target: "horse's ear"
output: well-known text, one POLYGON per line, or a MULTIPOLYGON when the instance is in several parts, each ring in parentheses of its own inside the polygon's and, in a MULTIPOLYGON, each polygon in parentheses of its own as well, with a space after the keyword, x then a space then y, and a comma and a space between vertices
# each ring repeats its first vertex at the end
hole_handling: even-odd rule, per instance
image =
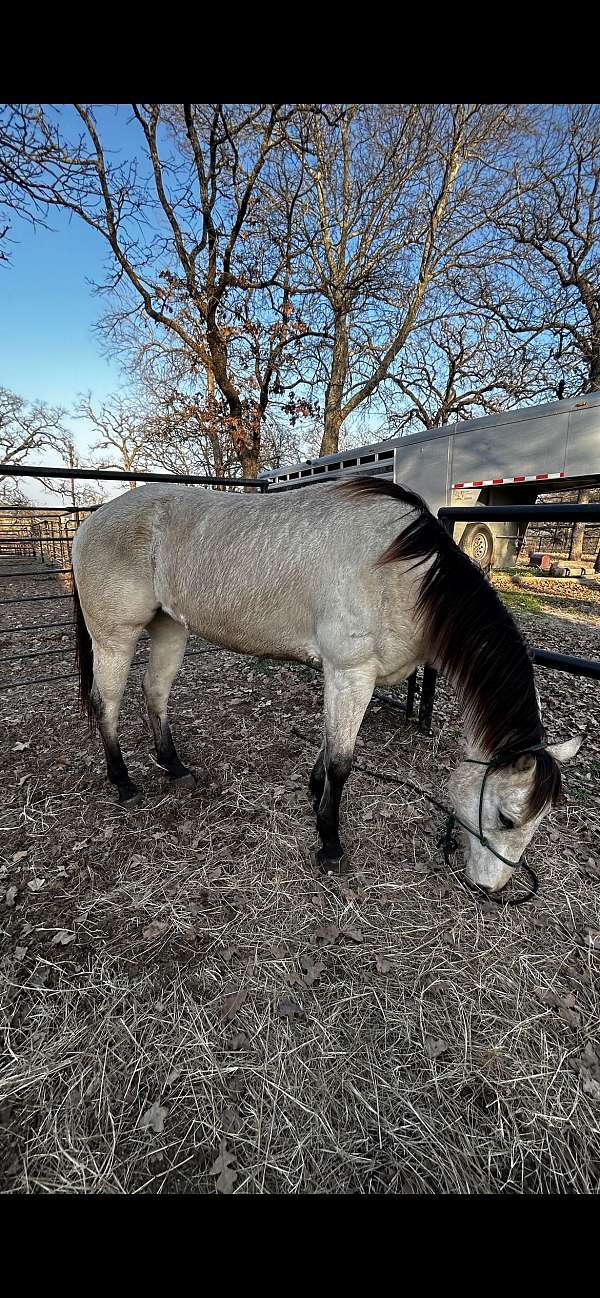
POLYGON ((570 740, 548 746, 547 750, 560 764, 573 759, 577 753, 583 741, 583 735, 578 735, 570 740))

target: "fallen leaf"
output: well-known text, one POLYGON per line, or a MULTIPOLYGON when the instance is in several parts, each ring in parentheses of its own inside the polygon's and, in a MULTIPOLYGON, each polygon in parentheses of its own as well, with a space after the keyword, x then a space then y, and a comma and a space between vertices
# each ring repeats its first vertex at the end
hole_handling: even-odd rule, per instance
POLYGON ((31 739, 30 741, 24 742, 18 741, 15 745, 12 750, 14 752, 20 752, 30 748, 31 744, 31 739))
POLYGON ((238 1178, 238 1174, 233 1167, 236 1161, 235 1157, 227 1148, 225 1139, 220 1141, 220 1152, 218 1157, 213 1164, 210 1170, 210 1175, 219 1177, 216 1183, 216 1188, 218 1192, 226 1194, 232 1193, 235 1182, 238 1178))
POLYGON ((345 937, 358 944, 362 943, 364 940, 361 930, 357 928, 345 928, 341 930, 341 936, 345 937))
POLYGON ((7 906, 10 908, 14 906, 18 891, 17 887, 14 884, 7 889, 5 900, 7 906))
POLYGON ((224 1130, 231 1134, 238 1134, 242 1126, 242 1119, 239 1110, 234 1106, 230 1105, 224 1112, 222 1116, 221 1124, 224 1130))
POLYGON ((144 929, 142 935, 144 939, 150 940, 163 934, 169 927, 168 921, 153 920, 147 928, 144 929))
POLYGON ((303 971, 303 977, 301 981, 308 987, 313 986, 315 982, 319 981, 320 977, 324 970, 325 966, 323 962, 319 960, 313 961, 310 955, 304 955, 300 957, 300 964, 303 971))
POLYGON ((27 948, 22 946, 17 946, 15 949, 15 957, 17 961, 22 961, 27 953, 27 948))
POLYGON ((376 959, 376 964, 377 972, 384 975, 388 973, 392 967, 390 962, 386 957, 381 954, 377 954, 376 959))
POLYGON ((176 1068, 172 1069, 167 1078, 166 1085, 170 1086, 183 1074, 183 1069, 179 1067, 174 1067, 176 1068))
POLYGON ((442 1038, 436 1039, 428 1034, 425 1039, 424 1045, 426 1053, 430 1059, 435 1060, 448 1050, 448 1043, 442 1038))
POLYGON ((225 996, 223 1003, 221 1014, 223 1021, 229 1021, 234 1018, 247 996, 247 989, 242 988, 225 996))
POLYGON ((307 1018, 304 1009, 296 1002, 284 997, 277 1003, 277 1013, 281 1018, 297 1019, 307 1018))
POLYGON ((331 923, 318 929, 315 934, 316 940, 325 946, 330 945, 336 942, 340 936, 340 928, 336 925, 331 923))
POLYGON ((168 1109, 155 1101, 149 1109, 144 1114, 140 1120, 139 1126, 146 1130, 151 1129, 157 1134, 162 1133, 164 1126, 164 1121, 168 1113, 168 1109))
POLYGON ((52 940, 51 945, 58 945, 67 946, 75 940, 75 933, 64 929, 56 933, 56 934, 52 940))
POLYGON ((30 891, 35 892, 39 891, 44 886, 45 880, 44 878, 41 879, 37 878, 32 880, 27 883, 27 887, 30 891))
POLYGON ((238 1051, 247 1048, 250 1044, 248 1036, 243 1030, 233 1035, 225 1047, 231 1051, 238 1051))
POLYGON ((24 859, 28 856, 28 850, 22 850, 15 853, 12 858, 13 863, 16 863, 24 859))

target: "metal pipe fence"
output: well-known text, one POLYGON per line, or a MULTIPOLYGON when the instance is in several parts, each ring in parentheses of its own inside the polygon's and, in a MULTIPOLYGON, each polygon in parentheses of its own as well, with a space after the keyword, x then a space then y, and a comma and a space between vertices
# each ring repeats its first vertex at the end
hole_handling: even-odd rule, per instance
MULTIPOLYGON (((86 515, 103 506, 98 504, 53 506, 9 503, 0 508, 0 615, 7 611, 14 625, 0 626, 0 636, 8 637, 9 652, 0 657, 0 692, 76 679, 76 671, 21 679, 13 673, 17 664, 29 665, 32 660, 73 655, 72 620, 31 621, 31 611, 22 624, 16 620, 21 607, 39 603, 62 602, 60 612, 66 611, 63 604, 72 602, 72 579, 71 546, 76 531, 86 515), (10 585, 26 581, 32 592, 43 589, 45 582, 56 582, 64 588, 51 594, 10 593, 10 585), (47 633, 48 637, 39 649, 22 648, 18 638, 47 633), (5 665, 13 679, 3 678, 5 665), (68 635, 66 644, 57 643, 68 635)), ((0 477, 71 480, 96 480, 119 483, 162 482, 180 485, 200 485, 229 490, 252 487, 261 492, 269 488, 265 479, 224 478, 207 475, 180 475, 102 470, 80 470, 58 466, 39 466, 0 464, 0 477)), ((205 647, 186 651, 185 658, 217 651, 205 647)), ((148 659, 135 657, 132 666, 143 666, 148 659)))

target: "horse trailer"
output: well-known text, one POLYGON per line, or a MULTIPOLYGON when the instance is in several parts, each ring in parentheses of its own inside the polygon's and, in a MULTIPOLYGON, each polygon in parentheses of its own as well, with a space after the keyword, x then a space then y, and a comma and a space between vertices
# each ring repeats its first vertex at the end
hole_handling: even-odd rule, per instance
MULTIPOLYGON (((414 490, 424 498, 435 515, 442 506, 477 505, 533 505, 539 493, 600 486, 600 390, 586 396, 505 412, 383 441, 260 474, 269 481, 269 490, 288 490, 315 482, 346 478, 354 474, 381 474, 414 490)), ((510 567, 515 563, 522 547, 527 524, 523 522, 457 524, 454 537, 480 566, 510 567)))

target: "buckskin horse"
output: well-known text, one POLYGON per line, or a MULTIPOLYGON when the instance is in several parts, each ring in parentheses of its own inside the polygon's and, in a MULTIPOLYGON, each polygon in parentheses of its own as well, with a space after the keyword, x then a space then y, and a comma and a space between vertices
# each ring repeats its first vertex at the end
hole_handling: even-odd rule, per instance
POLYGON ((466 850, 466 878, 494 893, 503 887, 522 860, 525 847, 561 791, 560 764, 577 754, 582 736, 549 745, 541 718, 531 659, 515 622, 477 566, 457 547, 417 494, 379 478, 357 477, 345 483, 320 484, 300 492, 243 495, 175 485, 149 485, 124 494, 87 517, 72 544, 81 703, 100 728, 109 774, 123 808, 134 806, 141 795, 129 777, 118 741, 118 713, 137 641, 145 628, 151 640, 143 687, 158 763, 175 783, 192 784, 195 778, 177 755, 167 715, 168 698, 191 632, 233 652, 298 661, 322 668, 324 687, 324 739, 309 779, 320 840, 318 862, 325 869, 339 867, 344 851, 339 836, 339 799, 351 769, 355 740, 375 685, 400 683, 425 661, 449 677, 459 693, 466 749, 451 778, 449 791, 466 850))

